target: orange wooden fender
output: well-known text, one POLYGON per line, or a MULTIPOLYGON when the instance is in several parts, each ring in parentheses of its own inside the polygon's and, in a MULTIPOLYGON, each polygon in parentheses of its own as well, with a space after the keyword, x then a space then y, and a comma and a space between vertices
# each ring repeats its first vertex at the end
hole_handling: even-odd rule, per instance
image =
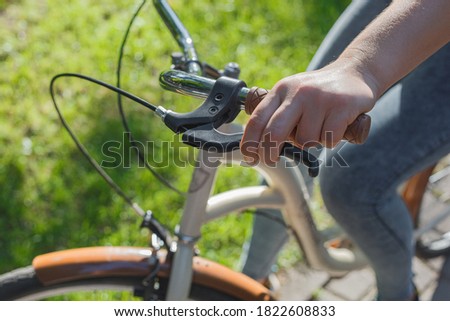
MULTIPOLYGON (((36 257, 32 264, 40 281, 45 285, 56 284, 65 281, 72 281, 96 277, 110 277, 131 276, 144 277, 150 274, 155 268, 151 258, 152 255, 157 257, 161 263, 157 276, 164 277, 169 276, 170 266, 166 259, 166 253, 162 251, 156 251, 150 248, 124 247, 90 247, 86 248, 71 249, 44 254, 36 257)), ((272 296, 268 289, 256 281, 244 275, 212 261, 199 257, 194 257, 193 264, 193 278, 195 283, 215 289, 243 300, 271 300, 272 296)))

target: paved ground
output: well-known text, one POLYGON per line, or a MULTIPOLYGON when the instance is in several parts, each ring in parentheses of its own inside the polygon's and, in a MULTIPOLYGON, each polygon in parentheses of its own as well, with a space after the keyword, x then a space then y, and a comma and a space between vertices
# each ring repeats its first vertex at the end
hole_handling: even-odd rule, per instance
MULTIPOLYGON (((277 273, 281 285, 279 295, 279 300, 373 300, 376 296, 376 292, 374 275, 370 268, 366 268, 361 270, 351 272, 340 278, 333 278, 325 272, 312 270, 304 265, 300 264, 294 268, 277 273)), ((450 256, 424 261, 414 257, 413 268, 415 275, 415 283, 419 291, 420 296, 420 300, 450 300, 450 256)), ((427 212, 427 217, 432 218, 449 206, 450 200, 450 176, 440 184, 440 195, 442 202, 438 202, 430 197, 428 197, 424 200, 423 209, 427 212)), ((450 231, 450 218, 448 218, 437 227, 442 231, 450 231)))
MULTIPOLYGON (((351 272, 340 278, 332 278, 325 272, 312 270, 301 264, 295 267, 295 268, 279 272, 278 277, 281 284, 279 295, 279 300, 317 300, 321 301, 338 300, 373 300, 376 295, 375 281, 373 272, 368 268, 351 272)), ((416 258, 413 263, 415 275, 415 282, 420 294, 420 300, 432 300, 434 292, 435 294, 434 300, 450 300, 450 256, 447 259, 441 258, 430 260, 425 262, 416 258), (447 272, 440 279, 440 285, 438 291, 436 291, 441 269, 445 262, 443 271, 447 272)))

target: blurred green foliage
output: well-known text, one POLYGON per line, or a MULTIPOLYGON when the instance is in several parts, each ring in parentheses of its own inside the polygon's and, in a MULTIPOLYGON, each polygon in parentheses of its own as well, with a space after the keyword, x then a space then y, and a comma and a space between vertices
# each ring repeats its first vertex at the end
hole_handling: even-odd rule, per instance
MULTIPOLYGON (((97 245, 147 245, 148 234, 139 230, 139 219, 90 166, 62 127, 49 96, 49 83, 52 76, 62 72, 77 72, 114 84, 119 46, 129 20, 140 1, 73 0, 64 2, 53 0, 26 0, 18 1, 0 0, 0 273, 27 264, 39 253, 73 247, 97 245)), ((308 0, 286 1, 259 0, 185 1, 169 1, 192 34, 201 59, 221 68, 228 61, 237 61, 242 67, 242 77, 248 84, 269 88, 280 78, 304 70, 326 32, 349 1, 308 0)), ((124 88, 154 103, 176 110, 189 110, 199 105, 199 101, 162 91, 158 84, 158 74, 170 67, 170 52, 179 50, 149 1, 132 28, 125 54, 122 83, 124 88)), ((117 109, 117 98, 114 93, 79 80, 59 80, 57 84, 57 99, 69 124, 98 161, 102 161, 101 145, 110 140, 122 141, 123 130, 117 109)), ((183 197, 166 188, 143 168, 138 168, 135 154, 130 154, 131 168, 118 167, 107 171, 117 183, 145 209, 151 209, 164 224, 173 228, 180 217, 183 197)), ((249 235, 252 216, 248 214, 231 216, 205 227, 200 246, 203 255, 235 267, 242 243, 249 235)), ((125 100, 125 109, 133 132, 140 141, 150 141, 155 148, 155 160, 171 159, 177 155, 164 149, 163 141, 173 141, 173 135, 148 111, 134 103, 125 100)), ((253 184, 258 181, 257 175, 249 169, 224 169, 218 177, 216 191, 222 191, 234 186, 253 184)), ((170 165, 156 170, 182 191, 186 191, 193 168, 170 165)), ((184 158, 193 152, 185 149, 181 152, 184 158)))

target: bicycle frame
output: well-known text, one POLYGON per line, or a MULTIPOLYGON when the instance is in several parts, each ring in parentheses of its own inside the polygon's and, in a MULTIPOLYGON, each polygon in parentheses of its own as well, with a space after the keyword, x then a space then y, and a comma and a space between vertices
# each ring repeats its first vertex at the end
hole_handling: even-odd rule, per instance
MULTIPOLYGON (((243 159, 239 151, 226 154, 219 154, 208 151, 200 150, 198 157, 198 167, 195 168, 189 188, 179 229, 176 250, 172 267, 166 300, 181 300, 187 298, 189 292, 192 275, 192 264, 195 243, 200 237, 201 226, 205 223, 234 211, 238 211, 247 208, 276 208, 282 210, 286 222, 292 229, 294 236, 305 255, 309 264, 314 268, 326 270, 333 274, 362 267, 365 263, 363 256, 345 249, 327 248, 323 245, 324 241, 315 224, 308 205, 309 196, 299 169, 290 161, 284 158, 274 167, 269 167, 261 163, 255 167, 268 182, 268 186, 261 186, 241 188, 223 193, 210 197, 219 165, 233 163, 242 165, 243 159), (217 160, 216 164, 211 166, 211 159, 217 160)), ((182 49, 188 63, 187 68, 189 72, 195 75, 199 75, 197 56, 193 42, 186 29, 165 0, 154 0, 154 5, 182 49)), ((192 77, 182 72, 172 71, 161 75, 160 81, 162 88, 198 97, 205 97, 212 85, 206 78, 192 77)), ((242 130, 235 126, 227 125, 220 129, 224 132, 231 133, 242 130)))
POLYGON ((209 221, 246 208, 276 208, 282 210, 287 224, 292 228, 293 234, 303 251, 309 264, 314 268, 328 271, 333 274, 362 267, 365 263, 363 256, 344 249, 326 248, 322 237, 317 229, 308 206, 308 194, 299 170, 288 159, 282 158, 276 167, 271 167, 261 164, 256 168, 264 177, 270 186, 260 186, 240 188, 209 197, 214 184, 218 166, 211 167, 206 165, 206 160, 219 159, 221 163, 226 164, 230 162, 240 164, 243 160, 239 150, 228 155, 221 155, 201 150, 199 157, 199 166, 195 169, 185 205, 178 236, 177 248, 172 268, 167 300, 179 300, 185 298, 189 292, 190 280, 192 276, 192 260, 196 241, 200 236, 200 229, 203 224, 209 221))
MULTIPOLYGON (((168 233, 156 220, 152 221, 151 212, 138 211, 144 218, 142 226, 153 230, 151 247, 112 246, 77 248, 43 254, 34 258, 32 266, 16 269, 0 276, 0 297, 4 299, 42 299, 76 290, 107 289, 126 291, 144 299, 183 300, 189 298, 207 300, 211 299, 270 300, 275 299, 272 292, 265 286, 250 277, 202 257, 195 255, 195 246, 201 235, 201 227, 208 222, 238 211, 257 208, 273 208, 281 211, 285 221, 311 267, 325 271, 332 275, 340 275, 366 265, 366 260, 360 251, 336 247, 334 242, 327 242, 329 238, 317 228, 309 206, 309 196, 307 187, 298 166, 292 161, 284 157, 273 167, 261 163, 254 167, 264 178, 268 185, 239 188, 211 196, 220 165, 245 165, 239 150, 227 153, 219 153, 208 150, 200 150, 189 187, 179 227, 176 234, 177 238, 167 237, 168 233), (165 250, 159 249, 164 242, 165 250)), ((153 0, 154 4, 183 51, 183 57, 173 56, 180 64, 173 64, 175 69, 161 74, 160 83, 164 89, 209 100, 198 109, 206 106, 206 111, 211 112, 210 100, 217 97, 228 98, 226 104, 218 104, 225 116, 221 118, 208 118, 207 125, 221 123, 234 118, 238 112, 236 102, 243 104, 251 90, 245 88, 243 82, 237 80, 234 87, 223 86, 224 82, 234 82, 228 79, 213 80, 223 74, 237 78, 234 65, 222 72, 199 61, 192 39, 167 2, 163 0, 153 0), (221 86, 225 88, 221 96, 216 89, 221 86)), ((428 224, 421 228, 419 224, 421 205, 428 182, 435 183, 450 173, 448 163, 447 167, 432 175, 432 168, 426 169, 407 181, 403 190, 403 197, 416 224, 417 250, 418 256, 426 259, 450 253, 450 239, 447 233, 433 242, 419 242, 421 234, 431 229, 450 214, 448 206, 428 224)), ((184 130, 197 123, 187 123, 170 126, 170 111, 154 106, 155 111, 174 132, 185 134, 184 130)), ((237 147, 242 126, 230 123, 220 127, 219 132, 233 134, 233 148, 237 147)), ((203 142, 223 143, 219 139, 207 138, 203 142)), ((191 143, 189 137, 183 136, 183 140, 191 143)), ((193 145, 202 148, 207 145, 193 145)))

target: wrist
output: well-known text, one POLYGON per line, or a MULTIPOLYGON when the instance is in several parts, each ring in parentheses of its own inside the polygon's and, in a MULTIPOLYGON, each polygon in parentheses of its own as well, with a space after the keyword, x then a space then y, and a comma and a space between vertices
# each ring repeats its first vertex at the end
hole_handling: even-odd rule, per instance
POLYGON ((358 49, 348 48, 334 63, 339 63, 346 72, 350 73, 359 78, 369 87, 372 92, 374 99, 376 100, 381 97, 386 89, 376 75, 376 69, 372 67, 370 62, 365 58, 365 53, 358 49))

